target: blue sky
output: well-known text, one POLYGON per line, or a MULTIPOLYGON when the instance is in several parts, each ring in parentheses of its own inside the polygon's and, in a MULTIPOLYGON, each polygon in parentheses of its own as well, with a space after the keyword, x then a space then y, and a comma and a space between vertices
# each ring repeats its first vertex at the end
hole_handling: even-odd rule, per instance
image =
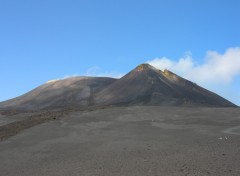
POLYGON ((234 0, 194 0, 94 0, 43 0, 39 1, 25 0, 0 0, 0 64, 1 86, 0 101, 18 96, 42 84, 51 79, 57 79, 72 75, 113 76, 118 76, 126 73, 141 63, 148 62, 161 68, 165 66, 184 76, 240 105, 240 69, 237 65, 240 59, 240 25, 239 21, 240 15, 240 0, 234 0), (201 72, 207 73, 214 76, 202 76, 201 72), (163 61, 167 61, 171 64, 164 65, 163 61), (182 61, 189 66, 181 65, 182 61), (214 57, 210 54, 214 52, 214 57))

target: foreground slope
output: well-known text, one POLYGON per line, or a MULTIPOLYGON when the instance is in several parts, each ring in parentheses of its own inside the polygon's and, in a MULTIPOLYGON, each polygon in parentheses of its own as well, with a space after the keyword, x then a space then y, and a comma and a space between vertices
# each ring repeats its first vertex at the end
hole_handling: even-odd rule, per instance
POLYGON ((239 150, 240 140, 240 111, 238 108, 170 107, 133 106, 131 107, 116 107, 101 109, 94 111, 74 111, 66 115, 62 118, 27 129, 5 141, 0 142, 0 176, 68 176, 72 175, 89 176, 204 176, 240 176, 240 170, 239 166, 240 160, 240 154, 239 150))
POLYGON ((178 105, 205 106, 230 107, 235 105, 227 100, 214 93, 207 90, 201 87, 194 83, 182 78, 171 72, 167 70, 162 71, 156 69, 148 64, 142 64, 137 67, 119 80, 110 85, 104 89, 103 89, 96 95, 95 102, 99 104, 105 104, 128 105, 136 104, 147 105, 163 105, 167 106, 169 105, 173 106, 178 105))

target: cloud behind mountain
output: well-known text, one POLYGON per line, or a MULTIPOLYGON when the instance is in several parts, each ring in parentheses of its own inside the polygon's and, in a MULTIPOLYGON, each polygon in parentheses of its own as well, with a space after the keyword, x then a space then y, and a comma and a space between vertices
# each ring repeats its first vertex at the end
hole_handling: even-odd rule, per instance
POLYGON ((165 57, 154 59, 146 62, 159 69, 167 69, 171 70, 176 73, 179 74, 185 78, 201 84, 228 84, 232 82, 235 77, 240 76, 240 50, 239 46, 234 48, 229 48, 222 54, 215 51, 209 51, 207 52, 203 63, 196 63, 194 58, 190 54, 186 54, 185 56, 181 58, 176 61, 165 57))

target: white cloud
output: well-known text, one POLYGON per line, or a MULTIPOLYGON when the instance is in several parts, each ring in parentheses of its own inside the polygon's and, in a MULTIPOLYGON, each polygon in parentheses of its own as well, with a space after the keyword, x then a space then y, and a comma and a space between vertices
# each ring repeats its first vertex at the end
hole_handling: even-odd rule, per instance
POLYGON ((66 75, 61 79, 65 79, 79 76, 79 74, 74 74, 70 75, 66 75))
POLYGON ((100 67, 96 66, 89 68, 85 74, 83 74, 87 76, 102 77, 106 77, 119 78, 123 76, 124 74, 114 71, 106 72, 102 72, 100 67))
POLYGON ((65 75, 64 77, 55 79, 49 80, 46 82, 44 83, 52 83, 57 81, 62 80, 69 78, 80 76, 78 74, 74 74, 72 75, 65 75))
POLYGON ((54 80, 50 80, 46 82, 46 84, 51 83, 53 83, 59 81, 61 79, 52 79, 54 80))
POLYGON ((219 83, 226 84, 231 82, 236 76, 240 76, 240 47, 234 48, 228 48, 224 54, 220 54, 215 51, 208 51, 204 60, 204 64, 196 64, 193 58, 188 54, 177 61, 174 61, 170 59, 165 57, 161 58, 157 58, 153 60, 146 62, 157 68, 162 70, 167 69, 172 71, 188 79, 201 84, 212 84, 219 83))
POLYGON ((77 74, 65 75, 64 77, 60 78, 47 81, 46 83, 50 83, 69 78, 81 76, 99 77, 108 77, 117 78, 121 78, 124 74, 114 71, 108 72, 102 72, 100 67, 96 66, 89 68, 86 72, 85 74, 77 74))

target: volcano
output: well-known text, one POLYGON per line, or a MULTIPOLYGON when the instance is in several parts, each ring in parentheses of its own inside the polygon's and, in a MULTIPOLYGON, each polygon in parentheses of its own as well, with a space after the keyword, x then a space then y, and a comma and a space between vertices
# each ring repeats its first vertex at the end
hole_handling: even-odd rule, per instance
POLYGON ((140 105, 163 106, 195 106, 218 107, 236 107, 236 105, 216 94, 201 87, 196 84, 177 75, 168 70, 159 70, 148 64, 141 64, 120 79, 116 79, 103 77, 77 77, 65 79, 64 80, 52 81, 42 85, 35 89, 19 97, 0 103, 0 109, 2 110, 6 109, 11 110, 27 110, 25 111, 33 110, 33 111, 59 108, 72 107, 106 106, 110 105, 123 106, 140 105))
POLYGON ((95 103, 101 104, 132 105, 136 104, 141 105, 151 105, 174 106, 178 106, 182 105, 189 106, 203 106, 228 107, 235 106, 234 104, 216 94, 205 89, 192 82, 185 79, 175 74, 168 70, 161 71, 148 64, 141 64, 133 70, 117 81, 113 83, 98 93, 95 99, 95 103))

